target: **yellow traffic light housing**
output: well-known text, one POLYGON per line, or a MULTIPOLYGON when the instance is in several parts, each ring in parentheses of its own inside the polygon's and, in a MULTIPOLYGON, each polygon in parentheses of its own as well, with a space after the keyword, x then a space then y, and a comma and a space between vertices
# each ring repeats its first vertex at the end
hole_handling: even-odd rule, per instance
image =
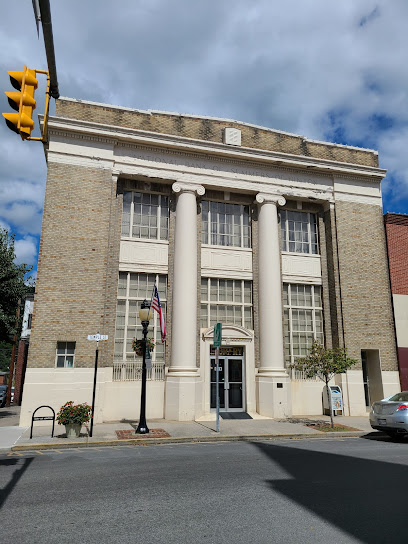
POLYGON ((34 140, 46 142, 47 138, 47 130, 50 92, 50 80, 48 71, 30 69, 25 66, 23 72, 9 71, 10 79, 12 85, 16 90, 16 92, 6 92, 10 106, 18 113, 3 113, 8 127, 15 132, 20 135, 23 140, 34 140), (41 137, 31 137, 31 133, 34 128, 33 111, 36 107, 36 102, 34 98, 34 93, 38 86, 37 74, 43 74, 47 75, 47 85, 45 105, 44 120, 41 137))
POLYGON ((8 127, 15 132, 19 134, 23 140, 29 138, 34 127, 34 122, 32 118, 34 110, 36 106, 36 102, 34 98, 34 93, 38 86, 35 70, 30 69, 25 66, 23 72, 9 72, 11 84, 18 92, 6 92, 9 104, 18 113, 3 113, 8 127))

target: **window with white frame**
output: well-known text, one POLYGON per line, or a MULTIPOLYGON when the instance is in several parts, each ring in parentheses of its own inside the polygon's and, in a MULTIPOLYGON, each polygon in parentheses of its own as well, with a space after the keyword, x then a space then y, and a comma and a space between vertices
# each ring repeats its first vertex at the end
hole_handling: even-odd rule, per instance
POLYGON ((57 342, 56 357, 56 368, 73 368, 74 364, 75 348, 75 342, 57 342))
POLYGON ((252 306, 252 281, 229 279, 201 278, 201 328, 208 328, 218 322, 238 325, 249 329, 253 329, 252 306))
POLYGON ((237 204, 208 201, 202 201, 202 243, 206 244, 222 246, 251 248, 251 235, 250 212, 249 206, 237 204))
POLYGON ((281 210, 280 215, 282 239, 282 251, 311 254, 318 254, 318 247, 317 228, 316 215, 312 213, 286 210, 281 210))
MULTIPOLYGON (((139 273, 119 272, 115 340, 114 357, 116 361, 134 360, 139 358, 132 349, 133 339, 143 339, 142 327, 138 314, 142 301, 146 299, 150 301, 155 280, 156 281, 163 313, 166 317, 167 281, 167 276, 162 275, 139 273)), ((152 317, 149 326, 147 337, 153 340, 156 345, 152 354, 152 360, 157 362, 164 361, 164 350, 165 346, 161 342, 160 324, 157 312, 152 311, 152 317)))
POLYGON ((323 316, 321 286, 298 284, 283 284, 284 318, 285 354, 286 361, 290 364, 294 362, 297 357, 306 356, 310 347, 315 339, 324 344, 323 329, 323 316))
POLYGON ((123 195, 122 232, 122 236, 140 239, 168 240, 169 216, 169 205, 168 196, 150 193, 132 192, 127 191, 123 195))

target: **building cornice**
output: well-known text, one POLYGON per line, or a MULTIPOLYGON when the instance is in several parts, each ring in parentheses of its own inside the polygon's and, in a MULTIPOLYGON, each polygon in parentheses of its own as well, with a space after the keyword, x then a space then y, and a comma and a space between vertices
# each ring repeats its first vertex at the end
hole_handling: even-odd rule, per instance
POLYGON ((255 163, 259 166, 263 165, 306 171, 314 175, 319 173, 324 174, 357 176, 363 180, 380 182, 387 170, 369 166, 341 162, 331 160, 243 147, 236 148, 222 143, 199 140, 178 136, 101 124, 54 116, 49 118, 49 136, 57 136, 69 139, 73 138, 119 146, 133 148, 137 145, 168 149, 170 153, 179 152, 184 152, 196 153, 210 161, 212 157, 219 159, 228 159, 232 161, 249 161, 255 163))

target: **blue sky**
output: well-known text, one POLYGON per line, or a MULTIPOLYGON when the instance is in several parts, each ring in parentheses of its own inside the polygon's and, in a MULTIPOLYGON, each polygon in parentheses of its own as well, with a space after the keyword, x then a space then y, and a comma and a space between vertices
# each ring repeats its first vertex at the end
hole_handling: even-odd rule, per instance
MULTIPOLYGON (((407 105, 408 71, 406 67, 408 4, 407 0, 343 0, 339 2, 324 0, 161 0, 71 0, 67 2, 51 2, 57 68, 61 95, 140 109, 152 109, 229 118, 303 135, 309 138, 378 149, 381 167, 389 170, 383 185, 384 210, 408 214, 408 109, 407 105)), ((46 177, 46 166, 42 143, 22 142, 0 119, 0 225, 15 233, 17 261, 36 266, 46 177)), ((38 40, 31 0, 0 4, 0 89, 11 90, 7 70, 21 70, 24 64, 32 68, 47 69, 42 33, 38 40)), ((43 111, 44 79, 36 94, 39 114, 43 111)), ((2 92, 0 102, 2 112, 11 111, 2 92)))

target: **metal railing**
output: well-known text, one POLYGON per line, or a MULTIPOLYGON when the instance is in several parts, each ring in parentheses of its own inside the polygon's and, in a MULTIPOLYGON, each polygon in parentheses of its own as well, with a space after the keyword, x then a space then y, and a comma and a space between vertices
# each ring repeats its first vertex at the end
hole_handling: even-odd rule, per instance
MULTIPOLYGON (((142 361, 132 361, 122 362, 113 362, 113 381, 141 381, 142 377, 142 361)), ((154 362, 151 369, 147 369, 147 380, 154 381, 164 381, 165 377, 165 366, 163 362, 154 362)))
POLYGON ((291 380, 302 381, 310 381, 314 382, 319 381, 319 377, 315 376, 315 377, 310 378, 305 375, 305 372, 296 370, 292 368, 293 369, 288 369, 288 370, 291 380))

